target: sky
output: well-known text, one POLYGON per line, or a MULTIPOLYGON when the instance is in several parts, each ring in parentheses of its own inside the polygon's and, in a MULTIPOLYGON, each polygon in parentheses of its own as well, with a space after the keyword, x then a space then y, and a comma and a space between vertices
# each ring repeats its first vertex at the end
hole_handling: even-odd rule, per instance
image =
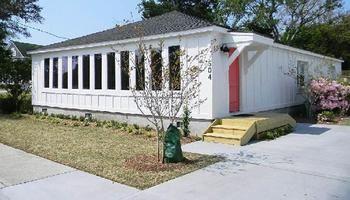
MULTIPOLYGON (((81 36, 111 28, 118 24, 124 23, 124 20, 137 21, 142 18, 138 12, 138 5, 141 0, 39 0, 39 4, 42 8, 41 14, 44 20, 41 24, 37 23, 28 23, 29 26, 41 29, 59 36, 67 38, 73 38, 81 36)), ((32 36, 28 38, 22 36, 14 39, 18 41, 44 45, 62 41, 63 40, 35 30, 28 29, 32 36)))
MULTIPOLYGON (((121 24, 125 23, 125 20, 132 21, 137 21, 142 18, 138 12, 138 5, 141 0, 39 0, 39 5, 43 8, 41 14, 44 20, 41 24, 35 23, 29 23, 28 25, 54 34, 63 37, 70 39, 100 31, 114 27, 117 24, 121 24)), ((64 39, 57 38, 39 31, 28 29, 32 36, 27 38, 22 36, 13 39, 14 40, 36 44, 45 45, 57 42, 63 41, 64 39)), ((350 0, 344 0, 345 5, 345 9, 350 10, 350 0)))

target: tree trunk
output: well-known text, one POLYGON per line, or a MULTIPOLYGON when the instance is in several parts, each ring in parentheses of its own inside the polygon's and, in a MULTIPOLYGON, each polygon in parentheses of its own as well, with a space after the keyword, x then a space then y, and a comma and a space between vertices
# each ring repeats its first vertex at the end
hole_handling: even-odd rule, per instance
POLYGON ((161 119, 161 127, 162 141, 163 146, 162 157, 162 162, 164 165, 165 161, 165 135, 164 126, 163 119, 161 119))
POLYGON ((160 134, 160 131, 157 127, 157 161, 160 162, 160 136, 159 138, 160 134))

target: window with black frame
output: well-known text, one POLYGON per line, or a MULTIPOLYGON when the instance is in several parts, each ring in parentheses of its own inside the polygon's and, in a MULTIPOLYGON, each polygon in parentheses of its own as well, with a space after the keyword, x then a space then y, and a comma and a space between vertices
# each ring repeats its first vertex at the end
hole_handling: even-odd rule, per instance
POLYGON ((46 58, 45 60, 44 58, 44 86, 45 88, 49 88, 49 84, 50 70, 50 58, 46 58))
POLYGON ((56 57, 57 58, 53 58, 53 77, 52 81, 53 81, 52 87, 54 88, 58 88, 58 58, 56 57))
POLYGON ((172 46, 168 48, 169 64, 169 89, 174 90, 180 90, 181 88, 181 81, 180 62, 180 46, 172 46))
POLYGON ((306 77, 305 71, 307 67, 308 63, 306 61, 302 61, 298 60, 297 63, 297 84, 299 88, 301 88, 305 86, 305 75, 306 77))
POLYGON ((96 54, 94 55, 95 71, 95 89, 102 89, 102 55, 100 54, 96 54))
POLYGON ((129 72, 129 52, 127 51, 121 51, 120 55, 121 71, 121 90, 129 90, 129 83, 130 79, 129 72))
POLYGON ((145 88, 145 71, 144 60, 144 56, 140 50, 136 50, 138 51, 135 51, 136 70, 136 78, 135 76, 136 82, 136 90, 144 90, 145 88))
POLYGON ((162 80, 163 82, 162 73, 162 60, 161 49, 152 49, 151 52, 151 67, 152 81, 151 79, 152 85, 152 90, 162 90, 162 80))
POLYGON ((115 89, 116 82, 115 81, 115 53, 113 52, 107 54, 107 72, 108 70, 107 77, 107 85, 108 89, 115 89))
POLYGON ((78 89, 79 85, 78 84, 78 70, 79 66, 78 61, 78 56, 73 56, 72 59, 72 89, 78 89))
POLYGON ((90 89, 90 56, 88 55, 83 55, 83 89, 90 89))
POLYGON ((67 89, 68 87, 68 57, 64 56, 66 57, 62 57, 62 87, 63 89, 67 89))

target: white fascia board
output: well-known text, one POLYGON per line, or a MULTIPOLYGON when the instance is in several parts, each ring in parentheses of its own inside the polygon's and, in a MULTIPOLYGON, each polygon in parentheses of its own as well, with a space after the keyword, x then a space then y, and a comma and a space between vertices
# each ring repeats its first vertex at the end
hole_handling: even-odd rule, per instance
POLYGON ((239 44, 244 43, 252 43, 250 44, 256 43, 266 45, 271 45, 273 44, 273 40, 270 38, 269 38, 252 33, 233 32, 230 32, 225 34, 225 38, 223 39, 223 43, 227 44, 231 44, 234 46, 239 46, 239 44))
POLYGON ((99 43, 95 43, 80 45, 70 46, 66 47, 43 50, 41 50, 31 51, 27 53, 32 55, 36 54, 39 54, 53 52, 69 50, 85 49, 86 48, 100 47, 112 45, 116 45, 130 43, 136 42, 140 41, 140 39, 147 41, 163 39, 172 37, 176 37, 180 36, 189 35, 208 32, 217 31, 223 31, 224 28, 223 28, 216 26, 211 26, 203 28, 197 29, 187 31, 175 32, 164 34, 153 35, 140 38, 134 38, 122 40, 114 41, 103 42, 99 43))
POLYGON ((340 63, 344 62, 343 60, 334 58, 332 57, 327 56, 320 54, 319 54, 309 51, 297 48, 285 45, 277 43, 273 43, 273 45, 271 46, 278 48, 287 50, 297 52, 299 53, 308 55, 313 56, 324 59, 331 60, 336 62, 340 62, 340 63))
POLYGON ((236 46, 240 43, 245 43, 249 42, 252 44, 256 43, 274 47, 291 51, 307 55, 313 56, 324 59, 331 60, 337 62, 344 62, 343 60, 334 58, 309 51, 285 45, 274 42, 273 39, 256 34, 252 33, 230 32, 232 33, 226 33, 230 35, 229 37, 225 37, 224 42, 228 44, 232 43, 234 47, 235 46, 236 46))

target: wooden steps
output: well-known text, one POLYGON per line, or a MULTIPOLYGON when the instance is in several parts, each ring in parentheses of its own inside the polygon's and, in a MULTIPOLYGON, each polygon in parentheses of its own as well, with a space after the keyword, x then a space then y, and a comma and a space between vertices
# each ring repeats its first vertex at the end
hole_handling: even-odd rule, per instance
POLYGON ((272 114, 260 113, 250 117, 235 117, 220 119, 216 119, 208 128, 203 135, 203 140, 209 142, 226 143, 224 144, 238 145, 240 146, 248 143, 252 137, 260 132, 283 126, 284 125, 289 124, 294 127, 296 123, 289 115, 283 114, 272 114))

